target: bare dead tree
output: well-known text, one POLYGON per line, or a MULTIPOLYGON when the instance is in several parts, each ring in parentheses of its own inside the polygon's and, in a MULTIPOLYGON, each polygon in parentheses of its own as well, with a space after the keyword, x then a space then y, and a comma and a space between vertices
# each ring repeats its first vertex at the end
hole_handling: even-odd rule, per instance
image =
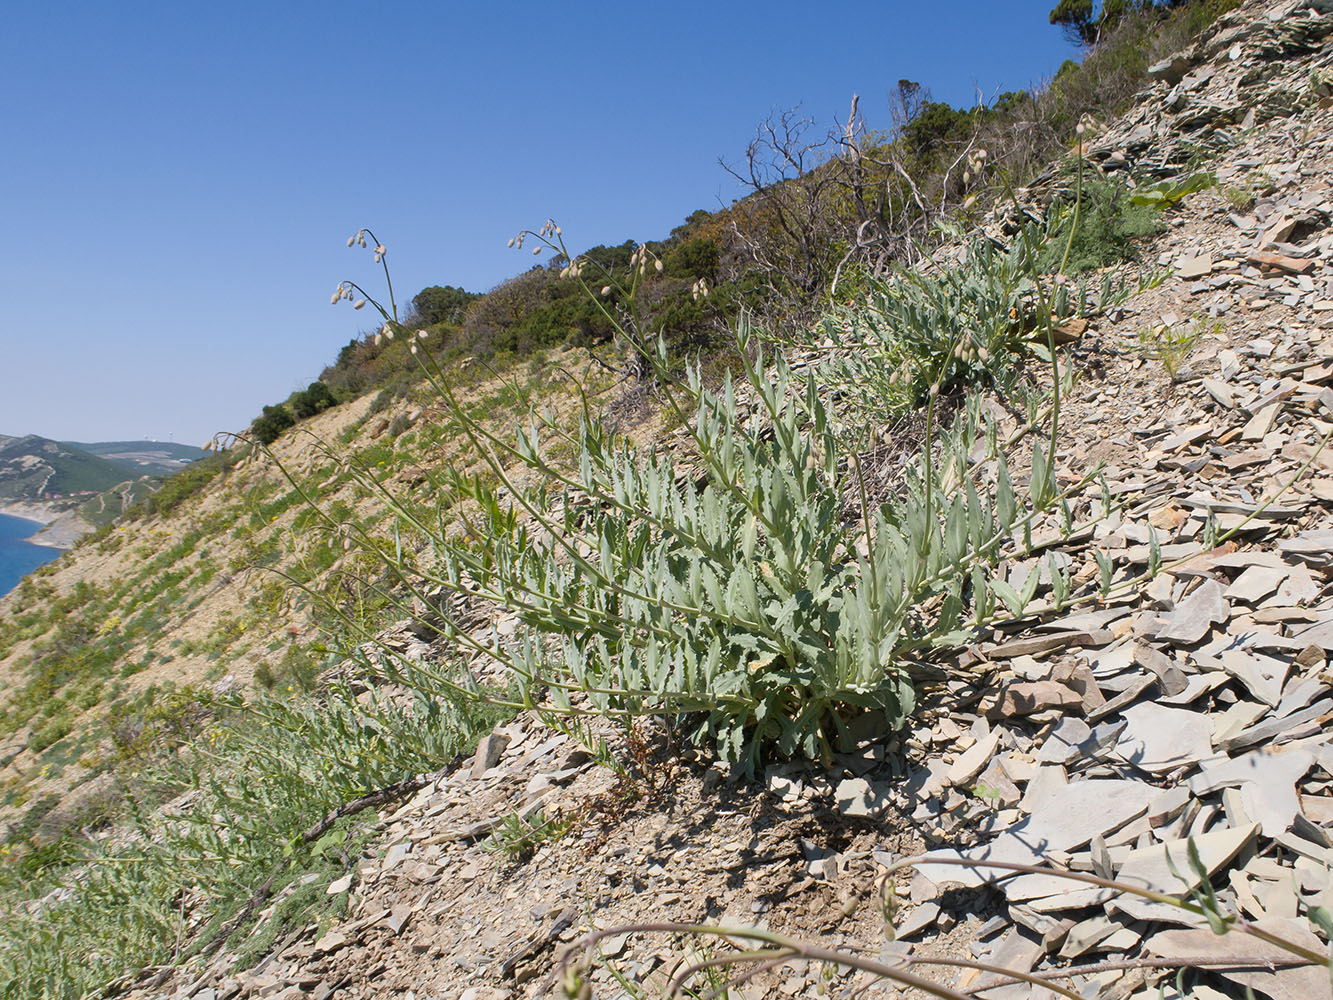
POLYGON ((772 114, 759 125, 739 167, 720 160, 720 166, 750 190, 732 221, 733 237, 750 264, 762 274, 768 290, 783 313, 803 314, 818 297, 836 261, 839 230, 837 203, 843 183, 836 155, 841 137, 836 133, 814 134, 814 120, 799 116, 798 108, 772 114))

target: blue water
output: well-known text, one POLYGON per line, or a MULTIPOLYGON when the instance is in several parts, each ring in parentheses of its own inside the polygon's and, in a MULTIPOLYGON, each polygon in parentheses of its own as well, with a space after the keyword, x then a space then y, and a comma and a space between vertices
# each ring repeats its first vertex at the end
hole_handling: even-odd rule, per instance
POLYGON ((43 527, 40 523, 7 515, 0 514, 0 595, 6 594, 17 586, 22 577, 59 556, 62 550, 33 544, 25 540, 43 527))

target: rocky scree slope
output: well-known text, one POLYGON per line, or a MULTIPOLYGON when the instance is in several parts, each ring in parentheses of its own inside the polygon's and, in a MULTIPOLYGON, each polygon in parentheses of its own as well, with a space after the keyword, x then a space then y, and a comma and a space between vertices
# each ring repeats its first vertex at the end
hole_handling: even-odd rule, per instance
MULTIPOLYGON (((1033 862, 1180 889, 1164 859, 1188 873, 1184 844, 1192 837, 1221 904, 1290 939, 1324 950, 1302 915, 1313 905, 1333 905, 1333 674, 1333 453, 1317 449, 1333 426, 1333 127, 1325 74, 1333 63, 1333 4, 1247 2, 1159 72, 1128 116, 1087 137, 1087 156, 1108 169, 1171 176, 1208 151, 1220 186, 1187 198, 1146 256, 1170 278, 1082 331, 1068 354, 1084 375, 1065 411, 1059 475, 1070 478, 1102 459, 1118 510, 1083 535, 1038 534, 1032 554, 1003 567, 1015 587, 1053 558, 1084 581, 1097 578, 1096 549, 1126 578, 1160 558, 1166 568, 1149 586, 1070 613, 1034 613, 965 650, 959 665, 975 675, 951 679, 898 739, 871 739, 827 768, 801 763, 770 767, 755 788, 656 738, 602 730, 630 769, 620 778, 532 716, 520 716, 380 820, 380 842, 326 889, 353 894, 346 921, 294 931, 249 970, 233 969, 236 941, 206 965, 133 995, 214 1000, 256 996, 490 998, 556 995, 558 954, 590 930, 644 920, 756 924, 828 945, 866 946, 970 995, 990 998, 1053 997, 1051 991, 928 960, 974 957, 1055 980, 1085 996, 1155 998, 1172 978, 1151 963, 1254 955, 1254 944, 1183 926, 1179 910, 1045 876, 1014 877, 941 863, 886 878, 889 864, 926 849, 939 858, 1033 862), (486 849, 513 819, 568 822, 566 835, 541 835, 512 856, 486 849), (1202 546, 1209 520, 1236 535, 1215 549, 1202 546), (885 944, 883 898, 896 900, 896 940, 885 944)), ((660 989, 689 944, 640 933, 607 938, 591 977, 597 996, 660 989)), ((1195 996, 1239 996, 1245 987, 1274 1000, 1330 996, 1326 970, 1277 965, 1197 973, 1195 996)), ((762 971, 732 996, 853 995, 865 978, 847 969, 794 961, 762 971)), ((385 638, 422 659, 436 654, 407 627, 385 638)))

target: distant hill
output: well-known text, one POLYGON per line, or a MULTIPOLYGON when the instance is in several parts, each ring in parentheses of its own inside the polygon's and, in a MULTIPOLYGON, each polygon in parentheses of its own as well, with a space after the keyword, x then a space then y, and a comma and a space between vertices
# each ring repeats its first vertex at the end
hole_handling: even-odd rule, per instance
POLYGON ((127 480, 137 478, 144 473, 143 469, 125 462, 108 459, 79 448, 34 435, 0 438, 0 500, 47 500, 76 494, 99 493, 127 480))
POLYGON ((151 477, 150 482, 140 484, 133 492, 138 496, 151 492, 160 477, 173 474, 205 454, 201 448, 171 442, 131 441, 85 443, 77 442, 60 442, 34 435, 15 437, 0 435, 0 501, 44 501, 97 494, 151 477))
POLYGON ((207 454, 201 448, 183 444, 146 440, 86 443, 80 442, 63 442, 64 446, 76 449, 129 466, 129 471, 135 474, 171 474, 207 454))

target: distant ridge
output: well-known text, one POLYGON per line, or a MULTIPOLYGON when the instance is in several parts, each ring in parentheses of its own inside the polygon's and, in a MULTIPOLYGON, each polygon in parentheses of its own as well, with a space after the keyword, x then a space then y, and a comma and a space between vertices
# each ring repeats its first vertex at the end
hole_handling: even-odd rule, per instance
POLYGON ((133 473, 171 474, 207 454, 200 447, 172 442, 144 440, 85 443, 70 441, 61 443, 65 446, 123 464, 133 473))
POLYGON ((9 501, 54 499, 75 494, 98 493, 126 480, 143 474, 143 470, 93 454, 87 451, 35 435, 0 439, 0 499, 9 501))

